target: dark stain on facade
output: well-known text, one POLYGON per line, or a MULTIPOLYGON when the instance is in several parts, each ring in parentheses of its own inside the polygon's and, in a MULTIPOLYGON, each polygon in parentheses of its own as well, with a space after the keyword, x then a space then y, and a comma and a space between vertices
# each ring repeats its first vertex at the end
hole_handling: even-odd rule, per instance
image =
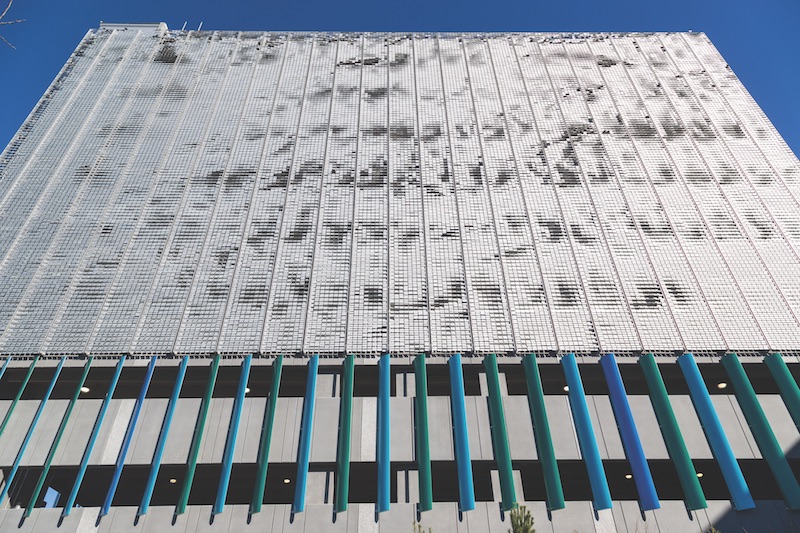
POLYGON ((505 185, 514 178, 514 171, 507 169, 499 169, 498 172, 496 183, 497 186, 501 186, 505 185))
POLYGON ((372 127, 362 128, 362 135, 367 136, 378 137, 386 135, 388 133, 388 129, 384 126, 370 126, 372 127))
POLYGON ((434 141, 439 138, 443 135, 442 127, 439 125, 427 125, 422 128, 422 132, 421 139, 424 142, 430 142, 434 141))
POLYGON ((686 305, 690 303, 692 299, 691 292, 683 287, 681 285, 679 281, 670 279, 664 279, 664 285, 667 291, 672 297, 678 305, 686 305))
POLYGON ((242 290, 239 297, 239 301, 243 303, 259 306, 266 303, 267 297, 267 288, 265 283, 252 282, 248 282, 242 290))
POLYGON ((238 168, 230 171, 225 178, 224 185, 224 190, 238 189, 245 185, 250 179, 256 175, 256 170, 251 168, 238 168))
POLYGON ((555 306, 560 307, 573 307, 579 304, 579 290, 576 283, 564 280, 556 282, 555 306))
POLYGON ((745 134, 740 125, 736 123, 726 124, 722 126, 723 131, 732 137, 737 138, 744 138, 745 134))
POLYGON ((390 62, 390 67, 399 67, 404 66, 408 64, 409 55, 405 53, 396 53, 394 60, 390 62))
POLYGON ((570 230, 573 236, 578 243, 583 244, 592 244, 598 239, 595 235, 589 232, 584 231, 583 227, 579 224, 570 224, 570 230))
POLYGON ((284 188, 288 185, 288 181, 290 173, 290 168, 286 166, 286 168, 277 172, 273 173, 274 180, 266 184, 265 188, 268 189, 280 188, 284 188))
POLYGON ((543 219, 539 218, 537 222, 540 226, 547 230, 547 236, 549 241, 554 242, 558 242, 562 240, 566 234, 565 229, 560 219, 543 219))
POLYGON ((370 164, 369 169, 362 169, 360 172, 359 178, 357 186, 362 189, 377 187, 381 187, 387 184, 388 172, 388 165, 386 159, 379 159, 374 161, 370 164))
POLYGON ((302 209, 297 217, 297 221, 285 239, 287 241, 296 242, 305 240, 311 231, 312 229, 312 224, 314 217, 316 211, 307 207, 302 209))
POLYGON ((394 140, 405 140, 410 139, 414 137, 414 130, 413 126, 403 125, 394 125, 390 127, 391 137, 394 140))
POLYGON ((638 223, 643 233, 648 237, 656 239, 671 236, 673 233, 671 227, 664 221, 652 222, 648 220, 639 220, 638 223))
POLYGON ((579 172, 574 168, 569 167, 562 162, 558 162, 555 166, 561 180, 558 184, 559 187, 569 187, 580 186, 581 182, 579 172))
POLYGON ((384 289, 383 286, 375 285, 368 285, 364 287, 364 301, 366 305, 374 306, 378 306, 382 305, 383 301, 383 293, 384 289))
POLYGON ((469 165, 469 173, 470 177, 474 180, 474 185, 480 187, 483 183, 483 179, 482 170, 480 165, 469 165))
POLYGON ((756 237, 759 239, 769 239, 774 237, 775 232, 773 226, 768 219, 753 211, 750 211, 744 214, 746 220, 755 229, 757 233, 756 237))
POLYGON ((379 87, 372 89, 365 89, 365 93, 368 99, 386 99, 388 91, 386 87, 379 87))
POLYGON ((310 160, 312 161, 306 161, 300 164, 299 168, 295 172, 292 183, 296 184, 300 183, 309 178, 318 180, 322 177, 323 166, 321 161, 310 160))
POLYGON ((202 178, 206 185, 213 187, 217 185, 220 180, 223 176, 224 172, 223 170, 216 170, 209 173, 202 178))
POLYGON ((662 306, 664 302, 664 296, 659 285, 653 282, 637 282, 636 286, 639 292, 639 297, 635 297, 631 299, 631 306, 636 309, 658 308, 662 306))
POLYGON ((591 134, 597 132, 591 124, 572 124, 574 125, 569 125, 558 140, 561 141, 576 140, 580 140, 581 136, 585 134, 591 134))
POLYGON ((675 139, 681 137, 685 134, 685 128, 677 121, 669 117, 661 121, 661 125, 666 135, 667 139, 675 139))
POLYGON ((448 280, 447 285, 447 289, 443 295, 439 297, 434 297, 431 302, 431 308, 440 308, 452 302, 461 302, 464 298, 464 284, 461 279, 453 278, 448 280))
POLYGON ((690 125, 692 136, 696 139, 702 141, 708 141, 717 138, 711 127, 707 122, 698 120, 693 120, 690 125))
POLYGON ((326 226, 328 233, 326 241, 325 241, 327 245, 337 248, 343 245, 346 239, 351 232, 352 228, 352 223, 343 223, 327 222, 326 226))
POLYGON ((657 134, 657 130, 648 120, 644 120, 633 119, 629 121, 628 127, 632 136, 636 138, 654 138, 657 134))
POLYGON ((158 51, 154 57, 153 61, 157 63, 174 63, 177 61, 178 57, 177 53, 173 45, 166 42, 158 51))

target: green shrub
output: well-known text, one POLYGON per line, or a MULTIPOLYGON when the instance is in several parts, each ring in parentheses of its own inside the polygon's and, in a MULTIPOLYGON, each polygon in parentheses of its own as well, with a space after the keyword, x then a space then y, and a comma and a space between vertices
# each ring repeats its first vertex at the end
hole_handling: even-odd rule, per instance
MULTIPOLYGON (((412 532, 415 533, 426 533, 426 532, 422 526, 415 521, 413 522, 412 523, 412 532)), ((427 533, 432 533, 432 528, 428 527, 427 533)))
POLYGON ((535 533, 534 524, 534 520, 532 516, 525 506, 517 506, 510 511, 511 529, 508 530, 508 533, 535 533))

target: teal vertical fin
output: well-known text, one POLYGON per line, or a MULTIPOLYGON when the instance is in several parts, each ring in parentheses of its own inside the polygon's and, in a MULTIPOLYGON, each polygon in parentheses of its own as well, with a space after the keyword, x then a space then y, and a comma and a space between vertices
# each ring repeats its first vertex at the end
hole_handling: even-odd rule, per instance
POLYGON ((707 508, 707 502, 698 479, 697 474, 688 452, 671 405, 663 379, 652 354, 645 354, 639 360, 639 364, 643 371, 648 388, 651 402, 670 458, 675 466, 684 494, 684 500, 688 510, 696 510, 707 508))
POLYGON ((376 460, 378 468, 378 479, 376 509, 378 513, 390 510, 391 476, 390 447, 390 393, 391 383, 390 354, 384 354, 379 361, 379 389, 377 411, 376 460))
MULTIPOLYGON (((21 397, 31 377, 36 365, 40 358, 37 354, 34 358, 13 400, 8 409, 0 426, 0 436, 2 436, 21 397)), ((10 359, 10 358, 6 360, 6 365, 10 359)))
POLYGON ((214 505, 212 509, 212 514, 219 514, 223 512, 231 475, 233 460, 245 397, 250 371, 252 356, 248 354, 244 359, 242 365, 239 383, 232 411, 223 455, 222 472, 214 505))
POLYGON ((53 460, 73 410, 89 372, 93 359, 90 355, 85 365, 83 372, 77 384, 73 394, 63 416, 60 424, 50 448, 38 480, 27 506, 22 517, 28 518, 36 504, 49 472, 53 460))
POLYGON ((581 454, 586 465, 594 500, 595 510, 611 509, 612 505, 611 495, 588 409, 585 393, 576 360, 574 354, 567 354, 561 361, 568 387, 569 402, 573 416, 573 420, 578 438, 581 454))
POLYGON ((773 432, 741 363, 735 353, 729 353, 722 357, 722 362, 733 384, 735 395, 763 457, 766 461, 779 487, 785 502, 790 510, 800 510, 800 487, 782 450, 773 432))
POLYGON ((162 461, 164 451, 174 413, 185 376, 188 362, 188 356, 183 356, 173 388, 172 392, 162 424, 161 430, 151 462, 150 472, 148 477, 142 499, 137 510, 137 516, 145 515, 148 511, 153 492, 162 461))
POLYGON ((782 398, 792 418, 796 427, 800 432, 800 388, 788 368, 780 353, 774 353, 767 356, 764 360, 778 386, 782 398))
POLYGON ((278 356, 274 361, 272 365, 272 376, 270 392, 265 407, 264 419, 262 423, 262 430, 259 443, 259 448, 257 460, 257 469, 255 486, 250 508, 250 513, 254 514, 261 511, 265 490, 269 456, 277 403, 282 373, 283 356, 278 356))
POLYGON ((419 492, 419 512, 431 511, 433 505, 432 488, 431 463, 427 402, 427 377, 425 355, 421 354, 414 360, 415 382, 415 391, 416 395, 414 404, 415 412, 415 437, 419 492))
POLYGON ((181 492, 175 511, 176 516, 184 513, 186 509, 193 482, 195 475, 202 438, 218 373, 220 359, 220 355, 214 355, 210 367, 209 375, 195 426, 191 445, 187 460, 187 472, 183 482, 183 486, 181 492))
POLYGON ((119 358, 107 392, 102 403, 83 455, 74 484, 62 511, 62 517, 68 516, 71 512, 87 469, 90 458, 103 423, 126 359, 125 354, 119 358))
POLYGON ((496 355, 490 354, 484 358, 483 363, 485 369, 487 382, 490 422, 490 428, 494 450, 495 460, 497 464, 500 481, 502 509, 506 511, 513 509, 516 505, 516 497, 513 476, 513 471, 501 390, 496 355))
POLYGON ((354 378, 354 355, 349 355, 344 359, 341 383, 341 388, 337 450, 337 472, 336 477, 335 512, 342 512, 347 511, 349 495, 350 466, 352 431, 352 413, 354 378))
POLYGON ((40 401, 40 403, 17 454, 14 462, 9 472, 4 481, 4 485, 0 493, 0 502, 2 502, 10 487, 13 482, 21 462, 44 409, 51 395, 63 367, 66 357, 62 356, 58 364, 53 377, 44 395, 40 401))
POLYGON ((523 366, 527 388, 527 395, 534 432, 534 437, 538 458, 542 465, 547 499, 547 506, 549 510, 563 509, 565 505, 563 490, 553 445, 547 416, 541 379, 535 357, 532 353, 523 358, 523 366))
POLYGON ((718 463, 730 493, 733 506, 736 510, 742 510, 755 508, 755 503, 725 434, 701 374, 692 354, 687 353, 680 356, 677 360, 689 388, 692 401, 704 431, 713 455, 718 463))
POLYGON ((297 457, 297 476, 292 511, 294 513, 304 512, 305 508, 305 500, 309 467, 316 394, 316 388, 319 360, 319 356, 314 354, 308 362, 308 372, 303 407, 297 457))

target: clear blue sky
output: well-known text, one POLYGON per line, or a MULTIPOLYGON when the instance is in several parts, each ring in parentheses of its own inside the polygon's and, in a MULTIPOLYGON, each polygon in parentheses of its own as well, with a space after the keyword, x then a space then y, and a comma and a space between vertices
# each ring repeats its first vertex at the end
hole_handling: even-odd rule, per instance
POLYGON ((6 145, 87 30, 103 22, 166 22, 170 28, 197 28, 201 21, 204 29, 257 30, 475 31, 705 31, 796 153, 800 155, 800 0, 439 0, 338 0, 196 1, 174 0, 15 0, 9 17, 27 19, 23 24, 0 27, 0 32, 18 48, 14 50, 0 45, 0 149, 6 145))

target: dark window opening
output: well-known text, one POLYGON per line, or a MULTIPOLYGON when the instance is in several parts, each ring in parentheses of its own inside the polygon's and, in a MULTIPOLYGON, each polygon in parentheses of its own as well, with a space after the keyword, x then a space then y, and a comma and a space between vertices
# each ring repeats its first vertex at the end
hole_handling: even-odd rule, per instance
MULTIPOLYGON (((428 396, 450 396, 451 390, 448 364, 430 364, 426 366, 428 391, 428 396)), ((462 364, 463 371, 465 396, 477 396, 481 395, 480 381, 479 375, 483 372, 483 366, 478 364, 462 364)))
MULTIPOLYGON (((115 399, 134 399, 138 397, 146 372, 146 366, 125 365, 114 393, 115 399)), ((283 369, 279 395, 283 397, 304 397, 308 371, 306 365, 285 365, 283 369)), ((156 367, 147 394, 147 398, 167 398, 171 395, 178 372, 177 360, 168 366, 160 364, 156 367)), ((210 372, 210 359, 207 364, 189 365, 180 394, 180 398, 199 398, 204 395, 210 372)), ((720 363, 703 363, 698 366, 710 394, 734 394, 727 372, 720 363)), ((88 391, 80 394, 81 399, 103 399, 115 370, 113 366, 96 366, 90 369, 85 385, 88 391)), ((379 372, 377 365, 356 365, 354 373, 354 397, 377 397, 379 372)), ((757 394, 778 394, 779 390, 767 366, 762 363, 742 363, 757 394)), ((579 368, 585 392, 590 395, 608 395, 608 389, 600 363, 580 363, 579 368)), ((215 398, 235 397, 240 377, 241 366, 220 365, 213 394, 215 398)), ((544 393, 548 395, 565 395, 566 382, 561 364, 540 364, 539 369, 544 393)), ((269 393, 273 374, 272 365, 252 365, 248 385, 248 397, 266 397, 269 393)), ((427 369, 428 396, 450 396, 449 370, 447 364, 428 364, 427 369)), ((24 400, 39 399, 44 395, 55 372, 55 366, 36 367, 22 396, 24 400)), ((619 367, 628 395, 647 395, 649 391, 640 366, 635 363, 620 363, 619 367)), ((70 399, 84 370, 82 366, 64 368, 53 390, 51 399, 70 399)), ((678 363, 661 363, 659 368, 669 394, 689 394, 688 387, 678 363)), ((412 380, 408 379, 413 373, 413 366, 396 364, 392 368, 391 391, 393 396, 414 396, 412 380)), ((509 394, 514 395, 528 394, 524 373, 521 364, 501 364, 498 369, 504 374, 509 394)), ((27 367, 8 368, 0 383, 0 400, 11 400, 16 395, 27 372, 27 367)), ((480 375, 484 370, 482 364, 463 364, 465 394, 469 396, 481 395, 480 375)), ((321 365, 320 375, 330 374, 337 375, 335 394, 340 392, 341 365, 321 365)), ((790 370, 796 378, 800 377, 800 363, 788 363, 790 370)))
MULTIPOLYGON (((457 464, 453 461, 431 461, 431 468, 433 502, 459 502, 459 485, 457 464)), ((493 461, 472 461, 474 493, 476 501, 494 501, 491 477, 491 470, 497 469, 493 461)))
MULTIPOLYGON (((274 463, 269 465, 263 504, 289 504, 293 503, 297 468, 296 463, 274 463)), ((35 507, 61 507, 72 489, 78 470, 77 466, 52 466, 35 507)), ((757 500, 782 500, 780 490, 764 460, 740 458, 739 462, 752 495, 757 500)), ((88 467, 76 501, 77 506, 98 507, 103 504, 114 470, 112 465, 93 465, 88 467)), ((375 503, 377 496, 378 470, 375 462, 353 462, 350 469, 349 503, 375 503)), ((585 464, 580 460, 559 460, 558 466, 565 497, 567 501, 591 501, 593 497, 585 464)), ((165 464, 161 466, 151 500, 151 506, 176 506, 186 473, 186 465, 165 464)), ((124 468, 113 502, 113 506, 139 506, 150 470, 150 465, 129 465, 124 468)), ((455 461, 433 461, 431 465, 433 500, 437 502, 459 502, 458 470, 455 461)), ((613 500, 634 501, 639 499, 629 464, 626 460, 604 460, 603 464, 613 500)), ((221 474, 221 464, 199 464, 197 468, 189 499, 189 505, 213 505, 221 474)), ((226 504, 246 505, 251 502, 256 475, 256 465, 252 463, 233 464, 226 504)), ((649 460, 649 464, 659 498, 663 500, 682 500, 684 496, 675 467, 670 460, 649 460)), ((714 459, 697 459, 693 462, 706 498, 710 500, 727 500, 731 497, 717 463, 714 459)), ((524 494, 517 494, 519 500, 543 502, 546 498, 541 462, 537 461, 513 461, 513 468, 520 472, 524 494)), ((21 467, 9 492, 10 506, 27 506, 42 470, 42 467, 21 467)), ((493 461, 472 461, 475 501, 494 501, 501 496, 493 492, 492 471, 497 469, 493 461)), ((390 480, 391 502, 406 501, 407 494, 398 494, 398 477, 403 473, 417 470, 414 462, 392 463, 390 480)), ((335 463, 311 463, 310 472, 336 472, 335 463)), ((800 477, 800 459, 789 461, 795 475, 800 477)), ((335 476, 329 474, 329 483, 334 486, 335 476)), ((3 474, 8 475, 9 467, 3 467, 3 474)), ((334 489, 332 485, 326 493, 332 494, 334 489)))
MULTIPOLYGON (((378 473, 377 463, 371 462, 353 462, 350 466, 350 479, 348 499, 348 503, 375 503, 377 499, 378 473)), ((394 483, 395 477, 390 478, 390 485, 392 492, 396 494, 396 483, 394 483)), ((392 502, 397 500, 393 497, 392 502)))
MULTIPOLYGON (((734 394, 726 369, 719 363, 703 363, 698 365, 702 376, 710 394, 734 394), (725 387, 719 388, 719 383, 724 383, 725 387)), ((589 395, 608 395, 608 389, 600 363, 582 363, 578 365, 585 392, 589 395)), ((767 366, 762 363, 743 363, 744 368, 757 394, 778 394, 779 390, 767 366)), ((539 364, 539 370, 545 395, 564 395, 568 393, 563 389, 566 385, 563 369, 560 364, 539 364)), ((619 363, 618 365, 627 393, 631 395, 648 395, 649 391, 642 369, 637 363, 619 363)), ((658 367, 669 394, 678 395, 689 395, 689 389, 678 363, 659 363, 658 367)), ((505 374, 508 391, 510 395, 527 395, 527 388, 524 372, 521 365, 500 365, 499 370, 505 374)), ((800 373, 800 364, 787 364, 795 376, 800 373)))
MULTIPOLYGON (((780 491, 765 461, 760 459, 738 459, 754 500, 782 500, 780 491)), ((593 497, 585 464, 580 460, 558 460, 558 466, 565 498, 569 501, 591 501, 593 497)), ((638 500, 638 493, 628 460, 604 460, 603 464, 611 495, 613 500, 638 500)), ((650 460, 648 462, 659 499, 665 500, 682 500, 684 496, 677 472, 671 460, 650 460)), ((713 459, 694 459, 693 463, 706 498, 710 500, 730 500, 730 494, 717 462, 713 459)), ((541 463, 537 461, 514 461, 513 465, 521 474, 525 501, 541 501, 546 499, 541 463)), ((800 474, 800 460, 790 460, 791 467, 796 475, 800 474)))

